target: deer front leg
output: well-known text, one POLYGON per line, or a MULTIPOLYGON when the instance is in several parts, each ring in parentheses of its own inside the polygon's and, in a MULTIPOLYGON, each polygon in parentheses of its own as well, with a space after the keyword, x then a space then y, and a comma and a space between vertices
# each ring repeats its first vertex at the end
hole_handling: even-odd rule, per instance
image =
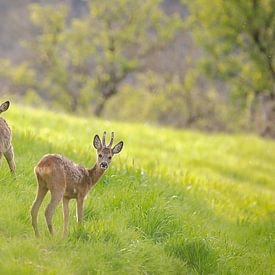
POLYGON ((83 220, 83 209, 84 201, 84 197, 80 196, 78 196, 77 199, 77 220, 78 224, 81 224, 83 220))
POLYGON ((67 233, 68 222, 69 216, 69 199, 67 197, 63 197, 63 202, 62 200, 63 206, 63 216, 64 220, 63 229, 63 238, 66 237, 67 233))
POLYGON ((8 163, 10 170, 12 174, 15 174, 16 166, 14 160, 14 156, 13 147, 12 144, 8 151, 5 152, 4 155, 8 163))

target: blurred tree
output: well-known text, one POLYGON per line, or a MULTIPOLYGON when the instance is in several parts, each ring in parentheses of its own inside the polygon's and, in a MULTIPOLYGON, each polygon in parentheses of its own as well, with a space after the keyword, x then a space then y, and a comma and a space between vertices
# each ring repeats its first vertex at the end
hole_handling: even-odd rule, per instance
POLYGON ((253 121, 253 115, 259 102, 262 101, 262 114, 264 118, 263 134, 275 134, 275 36, 275 4, 274 0, 215 0, 211 1, 203 0, 194 0, 192 1, 182 0, 188 6, 189 12, 189 26, 191 26, 196 41, 206 50, 201 64, 204 71, 209 76, 220 79, 228 83, 233 97, 238 101, 249 105, 250 117, 253 121))
POLYGON ((31 20, 39 32, 34 41, 28 41, 24 43, 33 51, 33 58, 28 61, 28 68, 36 68, 36 78, 33 84, 41 94, 63 106, 68 110, 75 111, 81 107, 89 106, 91 102, 95 103, 94 110, 96 115, 100 116, 107 100, 118 93, 120 83, 126 80, 130 74, 141 69, 147 56, 163 47, 172 40, 175 34, 182 26, 182 20, 176 15, 166 15, 160 7, 161 0, 140 1, 124 0, 115 0, 111 2, 106 0, 94 0, 88 2, 89 11, 85 17, 69 19, 69 10, 64 6, 43 6, 36 4, 30 6, 31 20))
MULTIPOLYGON (((82 41, 85 43, 85 38, 89 35, 89 38, 96 50, 93 55, 94 71, 94 85, 95 89, 99 94, 95 111, 95 115, 100 115, 105 105, 106 101, 117 93, 119 84, 128 77, 130 73, 141 69, 143 60, 153 52, 160 49, 173 39, 175 32, 183 25, 180 19, 177 15, 171 16, 167 16, 160 7, 161 0, 142 1, 120 0, 112 1, 111 6, 109 1, 94 0, 90 2, 90 14, 85 23, 90 30, 89 34, 84 34, 82 41)), ((78 24, 83 23, 79 21, 74 21, 74 32, 78 32, 78 24)), ((79 41, 75 40, 75 46, 79 45, 79 41)))
POLYGON ((110 118, 122 120, 143 121, 148 121, 175 127, 182 127, 195 128, 208 131, 229 130, 236 126, 235 122, 230 113, 230 118, 235 125, 230 125, 226 123, 228 120, 229 110, 224 97, 213 88, 202 90, 196 88, 200 77, 197 70, 189 68, 182 78, 175 74, 171 75, 166 74, 161 75, 151 71, 142 72, 137 75, 136 82, 134 86, 126 83, 121 85, 119 94, 108 101, 104 115, 108 119, 110 118))

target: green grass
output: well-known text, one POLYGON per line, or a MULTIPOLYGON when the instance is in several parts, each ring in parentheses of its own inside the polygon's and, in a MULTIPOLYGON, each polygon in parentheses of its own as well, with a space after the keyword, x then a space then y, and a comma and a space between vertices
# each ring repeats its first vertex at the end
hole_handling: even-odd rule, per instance
POLYGON ((31 109, 13 105, 11 109, 3 115, 9 122, 13 130, 13 141, 16 153, 17 171, 16 179, 10 176, 6 161, 2 161, 0 172, 0 274, 173 274, 274 274, 275 226, 275 142, 248 135, 203 134, 191 131, 182 131, 155 127, 150 125, 118 123, 91 118, 87 119, 31 109), (60 204, 54 216, 54 225, 56 234, 53 238, 49 237, 44 219, 44 210, 49 198, 48 194, 40 210, 39 217, 39 226, 42 237, 38 239, 34 238, 31 226, 29 211, 36 192, 36 183, 33 171, 34 166, 45 153, 53 152, 60 153, 88 167, 93 165, 95 158, 95 151, 92 147, 92 140, 95 133, 101 134, 105 130, 116 132, 115 141, 124 140, 125 146, 121 154, 115 157, 111 166, 102 179, 90 193, 85 202, 84 225, 78 228, 75 218, 75 201, 70 202, 71 209, 68 239, 61 240, 62 220, 62 210, 60 204))

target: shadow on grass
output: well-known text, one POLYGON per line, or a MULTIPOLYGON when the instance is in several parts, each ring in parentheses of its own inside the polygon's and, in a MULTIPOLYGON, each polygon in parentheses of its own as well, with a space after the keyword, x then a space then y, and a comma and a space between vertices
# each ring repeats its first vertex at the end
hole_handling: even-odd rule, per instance
POLYGON ((238 183, 251 183, 255 185, 261 187, 265 186, 264 187, 274 190, 274 186, 270 186, 270 182, 268 181, 264 178, 255 174, 255 172, 260 172, 263 174, 267 174, 265 173, 271 174, 270 170, 263 167, 258 168, 253 171, 250 167, 249 174, 247 169, 243 172, 241 172, 237 165, 235 169, 228 166, 225 167, 223 164, 216 163, 209 161, 201 160, 197 160, 192 162, 193 163, 198 166, 199 166, 210 169, 223 177, 227 178, 232 181, 238 181, 238 183))
POLYGON ((169 255, 174 256, 180 259, 188 264, 193 270, 199 274, 214 274, 217 270, 218 254, 211 246, 208 242, 202 239, 191 239, 189 240, 185 240, 169 241, 165 246, 165 250, 169 255))

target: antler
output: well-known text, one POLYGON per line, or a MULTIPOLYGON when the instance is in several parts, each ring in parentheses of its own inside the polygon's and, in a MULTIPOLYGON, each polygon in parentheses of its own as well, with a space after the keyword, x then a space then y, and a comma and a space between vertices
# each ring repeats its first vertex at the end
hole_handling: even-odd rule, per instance
POLYGON ((111 139, 109 144, 108 146, 110 149, 112 145, 114 140, 114 132, 112 132, 111 135, 111 139))
POLYGON ((106 140, 105 142, 106 138, 106 131, 103 132, 102 145, 104 147, 106 147, 106 140))

